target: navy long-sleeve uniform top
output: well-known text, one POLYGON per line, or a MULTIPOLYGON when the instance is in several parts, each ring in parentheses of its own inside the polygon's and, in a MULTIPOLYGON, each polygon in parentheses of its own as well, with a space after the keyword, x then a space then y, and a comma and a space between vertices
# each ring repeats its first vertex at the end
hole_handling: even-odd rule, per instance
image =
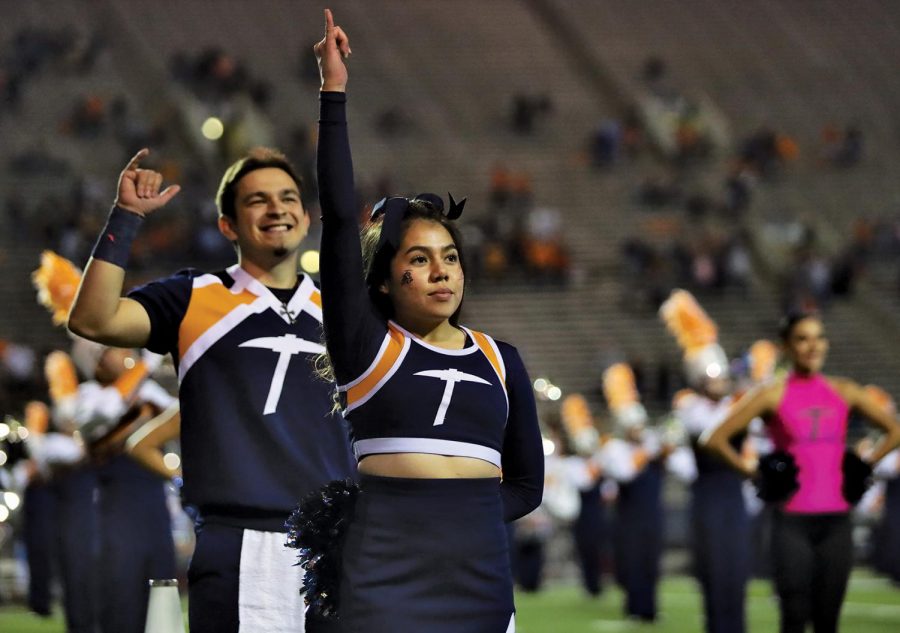
POLYGON ((368 454, 412 452, 475 457, 498 465, 502 471, 501 493, 506 521, 512 521, 539 506, 543 485, 543 451, 530 380, 515 347, 463 327, 468 339, 462 351, 433 347, 395 323, 386 322, 369 299, 365 283, 354 192, 352 161, 347 128, 344 93, 322 92, 319 127, 318 176, 323 222, 320 262, 324 325, 326 343, 351 427, 354 447, 358 460, 368 454))
POLYGON ((198 506, 206 520, 226 521, 238 527, 284 532, 284 522, 297 501, 330 481, 356 475, 345 422, 332 412, 332 386, 313 374, 313 358, 324 350, 321 344, 321 298, 311 278, 303 276, 289 299, 284 302, 238 265, 209 275, 191 269, 133 290, 128 295, 142 304, 151 320, 151 336, 146 348, 159 353, 171 353, 178 371, 185 502, 198 506))

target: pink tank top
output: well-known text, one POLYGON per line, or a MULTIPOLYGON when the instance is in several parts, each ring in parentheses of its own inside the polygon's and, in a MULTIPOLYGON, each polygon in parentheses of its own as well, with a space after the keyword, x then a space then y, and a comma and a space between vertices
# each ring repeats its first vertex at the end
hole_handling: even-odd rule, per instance
POLYGON ((850 506, 842 495, 842 462, 845 449, 849 407, 823 376, 802 377, 792 373, 787 379, 784 394, 775 414, 769 419, 768 428, 776 450, 783 450, 792 454, 798 467, 799 490, 782 506, 785 511, 795 513, 836 513, 849 511, 850 506))

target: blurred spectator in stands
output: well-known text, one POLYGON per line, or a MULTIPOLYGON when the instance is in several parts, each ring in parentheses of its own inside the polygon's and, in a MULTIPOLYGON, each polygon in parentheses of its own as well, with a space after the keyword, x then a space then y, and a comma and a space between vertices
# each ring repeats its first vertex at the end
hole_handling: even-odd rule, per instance
POLYGON ((796 141, 789 135, 778 132, 771 128, 764 126, 748 137, 742 142, 739 155, 744 164, 754 170, 761 178, 768 179, 778 176, 786 164, 797 159, 799 155, 799 147, 796 141))
MULTIPOLYGON (((313 205, 318 203, 318 186, 315 174, 316 148, 316 140, 309 127, 302 125, 295 125, 288 134, 288 141, 284 151, 288 158, 298 171, 303 181, 304 190, 301 194, 305 206, 313 205)), ((380 196, 375 196, 370 199, 379 200, 380 196)))
POLYGON ((746 236, 742 234, 738 234, 729 241, 725 255, 725 270, 726 286, 738 289, 743 295, 747 292, 753 270, 752 259, 746 236))
POLYGON ((641 77, 646 86, 653 96, 664 101, 670 101, 679 98, 679 93, 669 84, 668 77, 668 67, 666 61, 660 56, 655 54, 646 58, 642 66, 641 77))
POLYGON ((6 408, 2 413, 22 409, 27 401, 40 398, 46 391, 46 384, 43 380, 42 368, 39 362, 39 353, 29 346, 6 339, 0 339, 0 400, 6 408))
POLYGON ((109 120, 114 138, 119 144, 124 155, 131 156, 143 147, 163 148, 167 139, 164 127, 157 125, 151 125, 140 116, 133 113, 126 98, 121 95, 112 100, 109 109, 109 120))
POLYGON ((466 252, 467 283, 476 283, 482 276, 484 269, 485 241, 485 235, 480 223, 469 221, 460 223, 460 229, 463 244, 465 244, 466 252))
POLYGON ((262 77, 254 76, 240 59, 218 47, 213 46, 203 49, 196 57, 182 51, 176 53, 170 58, 169 69, 173 78, 187 87, 195 97, 210 105, 219 105, 241 95, 245 96, 254 107, 265 110, 270 102, 272 89, 270 83, 262 77))
POLYGON ((514 132, 521 135, 528 135, 532 133, 540 120, 553 112, 553 104, 549 95, 545 93, 541 94, 531 94, 519 92, 513 95, 511 107, 511 127, 514 132))
POLYGON ((622 124, 616 119, 605 119, 598 126, 592 135, 590 141, 590 151, 591 165, 596 169, 607 169, 613 166, 618 159, 623 133, 622 124))
POLYGON ((570 266, 570 258, 564 244, 561 213, 558 209, 550 207, 536 207, 531 209, 527 216, 521 249, 525 256, 526 268, 530 280, 539 281, 550 281, 563 284, 567 279, 570 266))
POLYGON ((639 186, 636 195, 640 204, 652 209, 658 209, 676 203, 682 197, 682 192, 676 176, 654 174, 645 178, 639 186))
POLYGON ((498 161, 492 165, 490 173, 489 203, 492 209, 496 210, 506 207, 512 195, 512 174, 508 167, 503 163, 498 161))
POLYGON ((407 135, 415 131, 415 122, 407 112, 400 105, 393 105, 377 112, 374 118, 374 129, 381 136, 385 138, 394 138, 407 135))
POLYGON ((39 176, 64 177, 70 174, 72 169, 68 162, 53 155, 48 147, 42 141, 11 155, 7 163, 9 170, 16 176, 39 176))
POLYGON ((813 247, 808 246, 797 249, 795 254, 792 269, 788 275, 784 293, 784 305, 788 308, 811 308, 817 311, 826 309, 831 298, 831 271, 830 264, 825 257, 815 251, 813 247))
POLYGON ((644 142, 644 131, 638 110, 633 105, 626 110, 622 120, 621 147, 624 155, 628 157, 633 157, 643 148, 644 142))
POLYGON ((11 230, 13 238, 17 241, 21 241, 26 237, 28 232, 27 221, 27 206, 25 198, 21 191, 14 190, 7 193, 4 210, 7 221, 6 225, 11 230))
POLYGON ((0 108, 13 112, 18 112, 21 101, 21 91, 23 79, 23 74, 12 69, 6 68, 0 68, 0 100, 0 108))
POLYGON ((731 167, 724 183, 725 197, 723 204, 723 210, 726 216, 736 219, 740 218, 748 208, 752 199, 752 195, 756 180, 754 173, 743 164, 739 162, 731 167))
POLYGON ((675 129, 675 138, 676 148, 674 157, 676 165, 685 167, 709 156, 712 150, 712 144, 704 129, 703 114, 700 108, 696 103, 684 99, 680 109, 675 129))
POLYGON ((719 272, 712 250, 705 244, 699 244, 694 250, 692 257, 691 271, 692 275, 693 286, 701 291, 711 289, 718 284, 719 272))
POLYGON ((707 217, 713 206, 713 202, 709 195, 703 192, 695 192, 688 195, 685 201, 685 208, 688 217, 688 221, 696 223, 700 222, 707 217))
POLYGON ((106 102, 102 97, 96 94, 89 94, 78 99, 74 105, 69 116, 62 124, 62 128, 65 133, 72 134, 82 138, 94 138, 103 132, 106 124, 106 102))
POLYGON ((825 164, 840 168, 852 168, 861 160, 864 147, 864 139, 862 130, 856 125, 848 125, 842 129, 833 123, 828 123, 821 129, 821 159, 825 164))

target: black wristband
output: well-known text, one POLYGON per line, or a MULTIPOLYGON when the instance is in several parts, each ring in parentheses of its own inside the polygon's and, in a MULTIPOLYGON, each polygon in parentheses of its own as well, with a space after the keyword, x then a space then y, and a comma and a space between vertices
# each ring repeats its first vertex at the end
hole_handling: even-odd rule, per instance
POLYGON ((107 222, 94 247, 92 254, 92 258, 102 260, 126 269, 132 243, 136 236, 143 219, 141 215, 114 206, 110 212, 107 222))

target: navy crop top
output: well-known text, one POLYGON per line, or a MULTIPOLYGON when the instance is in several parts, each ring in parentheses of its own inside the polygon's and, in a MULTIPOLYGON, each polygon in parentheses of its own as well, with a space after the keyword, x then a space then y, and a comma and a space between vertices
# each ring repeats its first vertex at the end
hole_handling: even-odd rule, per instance
POLYGON ((324 327, 327 347, 341 393, 357 459, 376 453, 426 453, 479 458, 499 466, 502 472, 501 492, 506 520, 511 521, 535 509, 541 500, 543 485, 543 450, 530 379, 515 348, 481 333, 465 329, 469 342, 463 350, 451 350, 432 346, 396 324, 384 320, 369 299, 364 280, 350 148, 346 122, 344 93, 322 92, 318 154, 318 179, 323 219, 320 261, 324 327))

